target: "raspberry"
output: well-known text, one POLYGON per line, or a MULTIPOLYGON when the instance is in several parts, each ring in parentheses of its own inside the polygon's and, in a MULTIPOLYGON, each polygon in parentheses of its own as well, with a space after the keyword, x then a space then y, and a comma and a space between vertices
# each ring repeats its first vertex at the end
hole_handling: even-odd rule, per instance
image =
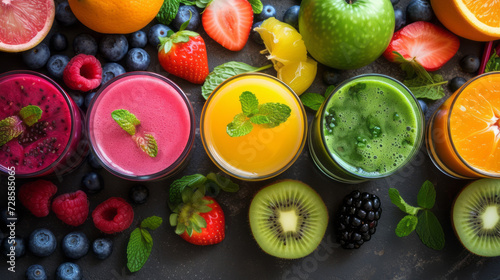
POLYGON ((78 191, 61 195, 55 198, 52 204, 52 209, 58 218, 68 225, 78 226, 84 223, 87 218, 89 210, 89 203, 86 195, 83 191, 79 190, 78 191))
POLYGON ((116 197, 112 197, 97 206, 92 213, 92 217, 95 225, 98 229, 105 233, 110 234, 120 232, 130 227, 133 221, 134 215, 133 209, 131 205, 121 198, 116 197))
POLYGON ((380 218, 382 210, 379 198, 375 195, 366 192, 362 193, 356 190, 345 197, 338 216, 337 223, 337 227, 340 243, 344 249, 357 249, 365 242, 369 241, 376 230, 377 223, 380 218))
POLYGON ((63 79, 65 84, 71 89, 75 90, 79 90, 85 92, 96 88, 100 85, 102 77, 102 70, 100 62, 93 56, 84 54, 79 54, 71 59, 64 70, 63 75, 63 79))
POLYGON ((21 202, 34 216, 39 217, 44 217, 48 215, 50 210, 50 200, 53 195, 57 192, 57 188, 52 182, 44 180, 38 180, 31 182, 27 183, 21 186, 19 193, 19 198, 21 202))

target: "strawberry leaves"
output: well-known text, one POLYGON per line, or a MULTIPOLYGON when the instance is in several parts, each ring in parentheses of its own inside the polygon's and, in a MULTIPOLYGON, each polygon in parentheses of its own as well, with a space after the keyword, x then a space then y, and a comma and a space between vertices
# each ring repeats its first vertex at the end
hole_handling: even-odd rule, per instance
POLYGON ((130 271, 133 272, 139 271, 144 265, 149 257, 152 250, 153 245, 153 241, 152 237, 147 229, 155 230, 157 228, 162 224, 162 218, 157 216, 153 216, 143 220, 140 226, 132 231, 129 240, 127 247, 127 266, 130 271))

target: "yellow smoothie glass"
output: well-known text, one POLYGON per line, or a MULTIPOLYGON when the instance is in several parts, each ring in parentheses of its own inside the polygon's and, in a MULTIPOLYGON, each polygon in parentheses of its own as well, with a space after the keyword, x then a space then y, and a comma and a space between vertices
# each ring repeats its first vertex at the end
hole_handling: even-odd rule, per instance
POLYGON ((272 76, 260 73, 248 73, 238 75, 228 79, 218 86, 207 99, 201 114, 200 130, 202 142, 207 153, 213 162, 222 170, 228 174, 239 179, 252 181, 269 179, 280 174, 293 164, 300 154, 305 144, 307 128, 307 120, 304 109, 298 96, 284 83, 272 76), (249 134, 237 137, 230 137, 226 130, 228 124, 232 122, 236 115, 242 113, 242 107, 240 101, 240 95, 247 91, 254 93, 260 105, 268 102, 286 104, 291 110, 290 115, 286 121, 272 128, 262 125, 255 125, 249 134))

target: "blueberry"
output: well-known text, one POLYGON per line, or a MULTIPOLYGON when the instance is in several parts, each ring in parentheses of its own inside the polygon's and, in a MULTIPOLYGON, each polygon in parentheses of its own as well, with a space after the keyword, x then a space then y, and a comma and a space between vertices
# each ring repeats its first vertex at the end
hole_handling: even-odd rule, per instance
POLYGON ((91 35, 84 33, 83 33, 76 36, 73 41, 73 48, 76 55, 81 53, 94 56, 97 54, 98 46, 96 41, 91 35))
POLYGON ((289 24, 295 28, 298 29, 298 19, 300 7, 299 5, 294 5, 287 9, 283 17, 283 22, 289 24))
POLYGON ((395 10, 394 8, 395 20, 395 31, 399 30, 400 29, 406 25, 406 13, 404 13, 402 9, 396 8, 395 10))
POLYGON ((148 32, 148 40, 149 44, 156 48, 157 48, 160 43, 160 41, 158 37, 166 37, 168 32, 168 31, 172 30, 167 26, 162 24, 156 24, 151 27, 148 32))
POLYGON ((102 76, 101 85, 105 84, 107 82, 115 77, 116 77, 122 74, 126 73, 126 72, 125 68, 121 65, 117 63, 113 62, 109 62, 111 63, 105 63, 102 68, 102 76))
POLYGON ((65 256, 72 259, 78 259, 84 256, 88 253, 89 247, 89 240, 83 232, 76 231, 68 234, 63 238, 62 243, 62 249, 65 256))
POLYGON ((331 68, 327 68, 323 73, 322 79, 323 77, 323 82, 328 85, 335 85, 339 84, 341 80, 341 76, 338 70, 336 70, 331 68))
POLYGON ((74 92, 73 93, 69 93, 70 96, 76 104, 79 107, 83 109, 84 103, 84 98, 81 94, 74 92))
POLYGON ((125 36, 120 34, 114 34, 110 35, 105 35, 101 40, 99 44, 99 50, 103 57, 108 60, 115 62, 121 60, 126 54, 128 50, 128 42, 125 36))
POLYGON ((205 195, 212 197, 216 197, 220 192, 220 186, 214 182, 208 182, 207 186, 206 184, 205 195))
POLYGON ((9 211, 7 207, 5 207, 0 210, 0 218, 2 222, 6 225, 8 225, 12 222, 19 222, 19 218, 18 213, 17 211, 9 211))
POLYGON ((69 5, 68 1, 65 1, 58 4, 56 10, 55 18, 58 22, 64 26, 69 26, 74 24, 78 21, 77 19, 73 13, 69 5))
POLYGON ((264 45, 264 40, 263 42, 262 38, 258 32, 254 30, 256 28, 261 26, 262 22, 263 21, 257 21, 259 22, 255 22, 252 27, 250 37, 251 35, 252 40, 258 44, 263 45, 264 45))
POLYGON ((57 54, 50 57, 46 65, 48 73, 53 77, 58 79, 62 79, 64 70, 66 66, 69 62, 70 60, 68 56, 64 55, 57 54))
POLYGON ((127 68, 127 70, 132 71, 143 71, 147 70, 150 64, 151 60, 149 55, 144 49, 138 48, 132 48, 127 54, 125 60, 125 64, 127 68))
POLYGON ((49 44, 50 48, 54 51, 64 51, 67 47, 68 43, 67 38, 64 34, 57 32, 51 36, 49 44))
POLYGON ((270 5, 264 5, 261 13, 255 15, 257 21, 263 21, 268 18, 272 17, 276 17, 276 10, 274 6, 270 5))
POLYGON ((458 90, 461 86, 467 82, 467 80, 461 77, 457 77, 459 76, 455 77, 449 82, 448 86, 451 92, 454 92, 458 90))
POLYGON ((113 241, 107 238, 100 238, 98 239, 97 239, 93 242, 92 247, 93 252, 97 258, 103 260, 109 257, 111 254, 113 250, 113 241))
POLYGON ((47 275, 45 271, 45 268, 41 265, 36 264, 29 266, 25 274, 25 276, 26 280, 48 280, 47 275))
POLYGON ((430 4, 427 0, 411 0, 406 9, 406 15, 408 23, 410 23, 418 21, 431 21, 433 18, 434 14, 432 8, 430 4))
POLYGON ((189 20, 189 23, 185 29, 185 30, 189 30, 196 31, 199 27, 201 23, 200 15, 198 11, 195 6, 194 6, 182 5, 184 6, 180 6, 176 16, 172 22, 171 24, 175 30, 180 30, 182 24, 187 21, 189 20))
POLYGON ((103 168, 101 164, 97 158, 93 153, 89 153, 88 160, 89 163, 92 168, 97 169, 101 169, 103 168))
POLYGON ((400 0, 391 0, 391 2, 393 6, 399 3, 400 0))
POLYGON ((86 189, 88 193, 96 193, 100 191, 104 188, 104 181, 101 175, 95 172, 90 172, 83 176, 83 177, 81 182, 82 186, 86 189))
POLYGON ((418 100, 418 101, 422 110, 422 111, 424 115, 427 111, 428 107, 427 105, 423 100, 419 99, 418 100))
POLYGON ((129 41, 129 46, 132 48, 144 48, 147 44, 147 36, 145 32, 141 30, 140 30, 130 34, 129 41))
POLYGON ((464 72, 470 73, 474 73, 477 72, 480 66, 480 58, 474 55, 468 55, 464 57, 463 57, 461 61, 460 62, 460 66, 464 72))
POLYGON ((80 280, 84 277, 82 277, 82 272, 80 268, 77 264, 69 262, 67 262, 60 265, 59 265, 56 271, 56 280, 80 280))
POLYGON ((97 92, 93 92, 88 94, 85 96, 85 107, 88 108, 89 108, 91 102, 96 93, 97 92))
POLYGON ((149 194, 149 192, 148 188, 143 185, 135 185, 130 188, 129 193, 129 197, 132 202, 136 204, 142 204, 146 202, 148 198, 149 194))
POLYGON ((25 241, 22 237, 16 236, 13 239, 9 236, 4 238, 2 242, 2 254, 8 258, 9 260, 12 255, 14 255, 16 259, 21 257, 25 255, 26 249, 25 245, 25 241), (11 249, 11 247, 14 247, 14 253, 12 254, 11 249))
POLYGON ((31 69, 39 69, 46 65, 46 64, 50 57, 50 51, 48 46, 44 43, 40 43, 40 44, 31 49, 26 51, 22 53, 22 58, 25 64, 31 69))
POLYGON ((50 255, 55 251, 57 243, 56 237, 54 235, 50 230, 43 228, 37 229, 32 232, 29 238, 28 247, 31 252, 36 256, 41 257, 46 257, 50 255))

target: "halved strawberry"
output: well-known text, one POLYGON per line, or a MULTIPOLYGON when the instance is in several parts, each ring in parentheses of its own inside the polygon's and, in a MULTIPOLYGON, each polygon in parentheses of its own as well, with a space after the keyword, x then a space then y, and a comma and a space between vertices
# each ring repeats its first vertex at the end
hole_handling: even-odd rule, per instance
POLYGON ((204 29, 209 36, 224 47, 233 51, 239 51, 246 45, 253 22, 253 12, 251 4, 246 0, 213 0, 204 11, 202 15, 202 22, 204 29))
POLYGON ((453 34, 446 30, 431 23, 421 21, 410 24, 394 33, 393 37, 388 47, 383 54, 389 61, 396 62, 396 56, 393 52, 398 52, 406 59, 410 60, 414 58, 418 62, 428 71, 434 71, 440 68, 455 55, 459 48, 460 43, 458 38, 453 34))

